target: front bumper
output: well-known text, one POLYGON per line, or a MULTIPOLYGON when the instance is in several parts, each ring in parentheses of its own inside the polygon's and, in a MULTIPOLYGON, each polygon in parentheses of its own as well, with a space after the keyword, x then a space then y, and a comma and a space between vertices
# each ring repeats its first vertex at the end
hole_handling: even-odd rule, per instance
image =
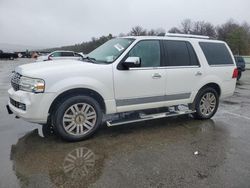
POLYGON ((13 112, 16 116, 21 118, 29 122, 38 123, 47 123, 49 108, 52 103, 54 95, 53 93, 45 93, 37 94, 23 91, 19 90, 20 91, 14 91, 12 87, 11 89, 8 90, 9 98, 7 109, 9 113, 13 112), (16 106, 13 105, 13 101, 11 104, 11 99, 19 103, 25 104, 25 110, 21 109, 16 106))

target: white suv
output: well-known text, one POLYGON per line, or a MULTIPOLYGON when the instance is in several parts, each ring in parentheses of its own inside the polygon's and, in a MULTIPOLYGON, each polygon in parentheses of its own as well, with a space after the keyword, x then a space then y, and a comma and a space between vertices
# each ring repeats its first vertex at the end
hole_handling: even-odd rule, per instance
POLYGON ((51 125, 63 139, 71 141, 83 140, 93 134, 100 126, 105 118, 109 126, 184 114, 192 114, 196 119, 209 119, 216 113, 220 98, 231 96, 234 92, 236 84, 237 70, 232 53, 225 42, 210 39, 206 37, 189 35, 168 34, 164 37, 128 37, 112 39, 90 53, 83 61, 63 60, 24 65, 17 67, 11 81, 12 87, 9 91, 9 101, 7 107, 9 112, 30 122, 51 125), (119 114, 112 118, 111 114, 119 114))

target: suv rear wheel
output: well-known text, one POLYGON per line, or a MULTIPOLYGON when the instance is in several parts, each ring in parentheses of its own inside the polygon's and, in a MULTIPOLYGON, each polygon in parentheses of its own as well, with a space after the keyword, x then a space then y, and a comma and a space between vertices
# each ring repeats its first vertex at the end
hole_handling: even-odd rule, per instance
POLYGON ((216 112, 218 108, 219 102, 219 97, 217 92, 215 89, 208 87, 203 89, 197 94, 197 96, 195 102, 195 108, 196 112, 193 114, 196 119, 210 119, 216 112))
POLYGON ((86 96, 74 96, 67 99, 60 105, 58 107, 54 117, 55 123, 55 127, 58 134, 64 139, 68 141, 78 141, 83 140, 89 137, 94 134, 99 127, 102 121, 102 117, 103 115, 100 106, 96 100, 90 97, 86 96))

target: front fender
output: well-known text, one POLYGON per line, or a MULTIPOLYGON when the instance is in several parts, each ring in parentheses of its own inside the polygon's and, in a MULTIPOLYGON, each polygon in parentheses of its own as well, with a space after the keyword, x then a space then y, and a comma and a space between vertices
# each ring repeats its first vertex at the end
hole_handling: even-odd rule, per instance
POLYGON ((47 88, 46 87, 46 92, 57 93, 57 96, 66 91, 77 88, 82 88, 94 90, 102 96, 104 100, 109 100, 114 99, 113 85, 112 82, 108 84, 107 82, 106 84, 98 80, 92 78, 86 77, 69 77, 71 78, 66 78, 52 84, 47 88))

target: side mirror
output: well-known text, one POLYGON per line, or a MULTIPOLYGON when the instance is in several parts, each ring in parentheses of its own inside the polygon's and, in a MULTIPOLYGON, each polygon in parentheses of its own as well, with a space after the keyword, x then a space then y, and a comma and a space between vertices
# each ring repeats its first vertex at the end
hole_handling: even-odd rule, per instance
POLYGON ((128 68, 139 67, 141 66, 141 61, 140 57, 129 57, 122 63, 124 67, 128 68))

